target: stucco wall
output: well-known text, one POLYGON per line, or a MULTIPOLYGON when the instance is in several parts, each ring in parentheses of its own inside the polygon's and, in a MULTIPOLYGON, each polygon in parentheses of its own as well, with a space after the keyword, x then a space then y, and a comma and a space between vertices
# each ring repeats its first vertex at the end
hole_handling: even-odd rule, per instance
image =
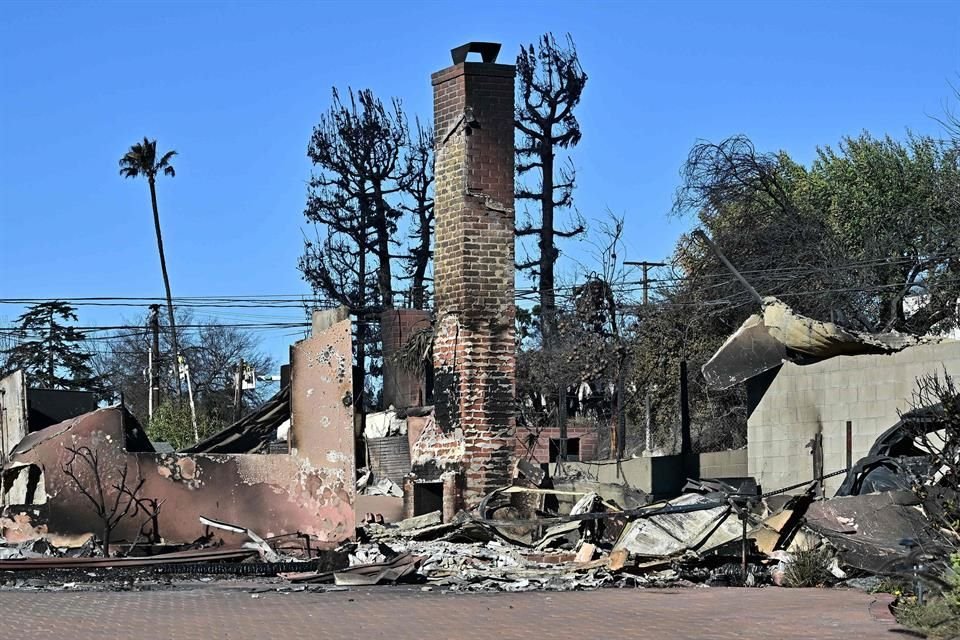
MULTIPOLYGON (((95 475, 82 459, 73 461, 71 451, 86 447, 98 459, 98 471, 110 504, 118 495, 114 488, 126 468, 128 489, 143 481, 138 497, 163 502, 155 529, 167 543, 189 543, 202 535, 205 529, 198 517, 205 516, 251 528, 264 537, 301 533, 311 536, 316 546, 331 548, 355 535, 355 462, 354 458, 351 323, 347 319, 292 347, 290 454, 256 454, 202 455, 139 453, 125 449, 130 431, 123 426, 130 416, 121 408, 102 409, 28 435, 14 450, 8 467, 33 465, 41 470, 45 501, 32 510, 41 516, 27 523, 15 515, 0 517, 0 537, 27 539, 48 532, 59 534, 99 533, 99 521, 79 485, 90 491, 95 485, 95 475), (67 468, 76 473, 77 482, 68 476, 67 468)), ((114 532, 114 541, 135 539, 143 519, 132 515, 121 520, 114 532)))
MULTIPOLYGON (((765 492, 812 479, 812 458, 807 444, 822 428, 825 474, 846 467, 846 422, 850 420, 852 428, 852 458, 854 462, 865 455, 878 436, 899 420, 898 411, 907 410, 918 378, 926 374, 945 371, 960 377, 960 341, 915 347, 890 355, 838 357, 813 365, 801 366, 789 363, 784 365, 748 420, 748 474, 757 477, 765 492)), ((827 480, 826 487, 829 495, 842 483, 842 476, 827 480)))

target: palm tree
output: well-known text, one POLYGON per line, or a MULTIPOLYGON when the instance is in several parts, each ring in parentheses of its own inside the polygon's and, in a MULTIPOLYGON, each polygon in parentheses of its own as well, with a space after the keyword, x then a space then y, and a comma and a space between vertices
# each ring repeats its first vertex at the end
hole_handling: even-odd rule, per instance
POLYGON ((179 352, 171 290, 165 259, 157 202, 155 182, 158 174, 175 176, 175 170, 170 162, 176 151, 170 150, 157 159, 157 142, 144 137, 143 142, 132 145, 126 154, 119 161, 120 175, 126 178, 146 177, 149 185, 153 215, 160 261, 167 302, 168 317, 174 354, 172 359, 179 394, 181 390, 178 356, 179 352))

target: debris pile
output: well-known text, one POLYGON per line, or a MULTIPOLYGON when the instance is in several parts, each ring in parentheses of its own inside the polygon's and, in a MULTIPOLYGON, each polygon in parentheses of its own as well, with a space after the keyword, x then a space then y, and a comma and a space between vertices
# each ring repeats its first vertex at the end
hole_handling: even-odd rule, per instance
POLYGON ((457 591, 589 590, 597 587, 679 586, 691 584, 757 586, 768 584, 792 586, 790 567, 798 558, 815 551, 821 563, 819 585, 849 580, 850 587, 870 583, 869 577, 894 571, 890 557, 906 557, 905 539, 925 545, 938 539, 915 498, 902 491, 816 500, 816 482, 797 495, 775 492, 759 495, 754 482, 690 481, 681 497, 625 509, 593 492, 562 491, 528 486, 513 486, 494 491, 472 512, 461 511, 452 521, 443 522, 439 510, 392 524, 370 521, 358 528, 358 542, 342 547, 349 555, 350 568, 341 571, 285 573, 284 577, 294 583, 334 583, 340 586, 408 582, 457 591), (517 504, 532 496, 538 499, 535 517, 523 517, 517 504), (544 512, 546 498, 566 500, 569 508, 544 512))
POLYGON ((409 583, 456 591, 578 590, 605 587, 658 587, 700 584, 759 586, 769 584, 789 586, 790 567, 799 555, 817 549, 824 559, 823 582, 858 585, 866 578, 899 570, 890 558, 907 558, 911 547, 931 545, 942 535, 929 523, 917 498, 908 491, 889 491, 819 500, 816 482, 796 496, 781 492, 759 495, 755 483, 714 480, 689 481, 680 497, 655 503, 634 490, 627 508, 603 497, 595 483, 584 491, 541 488, 523 480, 492 492, 472 511, 461 511, 445 523, 440 510, 388 524, 375 517, 357 527, 357 540, 328 553, 338 560, 303 564, 303 559, 273 545, 248 528, 201 517, 208 532, 223 531, 238 535, 238 544, 224 546, 211 535, 194 548, 148 555, 141 550, 122 557, 100 557, 91 535, 78 546, 59 548, 44 538, 9 543, 0 539, 0 572, 184 566, 217 565, 241 563, 260 568, 245 575, 278 575, 291 584, 332 584, 338 587, 409 583))
MULTIPOLYGON (((852 466, 835 498, 823 499, 823 479, 762 494, 751 478, 689 480, 680 496, 658 501, 627 484, 606 484, 580 476, 548 477, 545 468, 528 460, 518 460, 511 484, 488 493, 475 507, 464 511, 463 468, 453 455, 449 465, 420 464, 409 436, 424 432, 435 422, 428 416, 421 429, 393 411, 367 416, 367 468, 358 472, 357 494, 391 498, 366 504, 402 503, 402 514, 427 512, 395 522, 379 513, 367 513, 352 536, 357 504, 337 501, 337 513, 352 524, 331 538, 314 535, 327 526, 314 521, 271 538, 259 512, 235 525, 199 515, 188 528, 182 505, 200 510, 193 502, 179 501, 178 528, 205 532, 191 542, 172 543, 157 534, 156 521, 147 536, 143 525, 112 548, 92 534, 54 534, 40 517, 23 519, 19 511, 28 506, 38 514, 50 506, 46 503, 8 506, 3 512, 0 543, 0 584, 39 572, 88 570, 182 572, 209 575, 281 576, 287 585, 316 585, 317 589, 405 583, 455 591, 575 590, 608 587, 727 585, 870 584, 873 577, 916 573, 917 548, 924 553, 952 535, 936 527, 928 516, 935 503, 919 501, 912 487, 937 475, 929 454, 915 443, 918 423, 932 433, 940 428, 940 410, 935 407, 910 413, 879 438, 867 456, 852 466), (804 563, 812 569, 803 578, 799 569, 804 563)), ((32 494, 47 501, 39 466, 14 462, 3 478, 6 495, 32 494)), ((121 416, 106 409, 28 436, 17 446, 50 440, 57 431, 121 416)), ((181 458, 172 466, 196 479, 195 459, 181 458)), ((255 456, 247 471, 270 467, 280 457, 255 456)), ((216 456, 209 463, 225 463, 216 456)))

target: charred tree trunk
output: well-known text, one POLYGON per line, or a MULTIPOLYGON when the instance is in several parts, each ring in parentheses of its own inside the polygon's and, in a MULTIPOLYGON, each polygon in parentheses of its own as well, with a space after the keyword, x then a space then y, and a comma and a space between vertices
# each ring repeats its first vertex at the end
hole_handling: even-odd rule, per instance
MULTIPOLYGON (((554 160, 552 147, 541 145, 542 181, 543 188, 540 200, 541 212, 541 224, 539 236, 539 299, 541 307, 543 344, 546 349, 554 346, 557 329, 555 277, 555 268, 558 252, 555 246, 554 221, 554 185, 553 166, 554 160)), ((544 132, 546 139, 552 139, 552 128, 546 124, 544 132)))

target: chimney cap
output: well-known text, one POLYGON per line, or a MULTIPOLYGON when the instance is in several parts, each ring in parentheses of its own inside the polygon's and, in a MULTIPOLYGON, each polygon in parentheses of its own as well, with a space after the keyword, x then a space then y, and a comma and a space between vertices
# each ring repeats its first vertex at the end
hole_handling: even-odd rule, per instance
POLYGON ((468 54, 472 52, 480 53, 483 63, 495 63, 502 45, 500 43, 488 42, 470 42, 450 50, 454 65, 465 62, 468 54))

